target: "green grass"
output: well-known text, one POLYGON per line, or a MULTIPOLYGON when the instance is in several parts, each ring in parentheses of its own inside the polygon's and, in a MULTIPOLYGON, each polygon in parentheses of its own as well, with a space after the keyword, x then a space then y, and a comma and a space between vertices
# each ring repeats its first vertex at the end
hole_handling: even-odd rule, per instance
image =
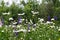
MULTIPOLYGON (((18 32, 18 33, 17 37, 13 31, 13 28, 11 27, 6 27, 4 26, 0 28, 0 35, 0 40, 60 40, 60 32, 59 32, 57 27, 60 27, 58 26, 53 27, 55 28, 51 28, 50 25, 46 25, 38 23, 38 24, 35 29, 35 31, 32 30, 33 28, 31 25, 31 32, 24 32, 26 33, 22 32, 18 32), (3 29, 4 31, 5 32, 1 32, 3 29)), ((23 25, 22 27, 26 29, 27 31, 27 26, 23 25)))

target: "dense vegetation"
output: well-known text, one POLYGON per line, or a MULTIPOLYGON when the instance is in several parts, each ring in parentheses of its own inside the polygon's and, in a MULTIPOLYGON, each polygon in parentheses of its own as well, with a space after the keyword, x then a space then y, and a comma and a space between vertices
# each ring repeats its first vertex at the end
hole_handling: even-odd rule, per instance
POLYGON ((49 15, 51 18, 56 17, 57 17, 58 21, 60 20, 60 15, 59 17, 60 13, 60 10, 59 12, 60 7, 60 3, 59 5, 60 1, 58 0, 42 0, 42 3, 40 5, 38 1, 35 0, 31 1, 33 0, 28 0, 28 2, 26 3, 23 1, 21 1, 21 3, 16 5, 14 2, 13 2, 11 6, 8 6, 8 2, 6 7, 6 5, 5 5, 3 1, 2 2, 0 8, 0 17, 1 15, 4 19, 5 20, 9 21, 8 20, 7 18, 12 17, 14 17, 15 21, 18 17, 18 13, 19 14, 25 13, 24 17, 23 15, 22 18, 27 19, 28 19, 29 22, 31 18, 31 20, 35 19, 33 20, 37 21, 36 18, 44 18, 47 20, 49 19, 47 19, 49 15), (38 12, 40 12, 34 16, 35 18, 33 18, 33 16, 31 15, 33 15, 31 11, 38 12), (3 13, 8 13, 9 12, 11 14, 6 16, 7 15, 3 15, 3 13), (8 16, 9 16, 10 17, 6 17, 8 16), (21 5, 22 5, 22 6, 21 7, 21 5))
POLYGON ((21 1, 21 3, 20 4, 16 4, 13 2, 11 6, 7 6, 9 5, 8 2, 6 6, 3 0, 1 3, 0 8, 0 23, 2 20, 2 25, 3 23, 2 28, 0 25, 0 40, 60 40, 60 34, 59 36, 60 32, 60 10, 59 12, 60 8, 60 1, 58 0, 42 0, 42 2, 40 5, 39 2, 36 0, 28 0, 28 2, 26 3, 23 1, 25 0, 21 1), (16 24, 14 23, 17 22, 16 24))

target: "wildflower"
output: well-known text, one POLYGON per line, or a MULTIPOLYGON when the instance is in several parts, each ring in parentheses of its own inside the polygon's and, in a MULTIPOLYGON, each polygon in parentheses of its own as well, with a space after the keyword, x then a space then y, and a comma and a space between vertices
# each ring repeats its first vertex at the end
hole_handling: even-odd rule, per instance
POLYGON ((17 25, 16 26, 17 22, 13 22, 13 23, 12 27, 16 27, 17 25))
POLYGON ((14 34, 16 32, 20 32, 19 29, 18 31, 16 27, 14 27, 13 30, 14 34))
POLYGON ((13 18, 9 18, 9 20, 13 20, 13 18))
POLYGON ((12 27, 16 27, 16 25, 12 25, 12 27))
POLYGON ((17 22, 13 22, 13 24, 17 24, 17 22))
POLYGON ((38 14, 39 12, 30 11, 34 14, 38 14))
POLYGON ((54 20, 57 20, 57 16, 54 16, 54 20))
POLYGON ((30 11, 33 13, 34 13, 34 11, 30 11))
POLYGON ((44 19, 42 18, 38 21, 42 23, 40 24, 43 24, 44 19))
POLYGON ((54 19, 55 18, 50 19, 53 21, 54 19))
POLYGON ((49 26, 52 28, 56 27, 53 25, 54 26, 49 26))
POLYGON ((17 28, 19 28, 23 25, 17 25, 17 28))
POLYGON ((13 31, 16 36, 18 36, 18 32, 20 32, 16 30, 16 29, 15 27, 13 31))
POLYGON ((38 14, 40 12, 34 12, 36 13, 32 13, 34 14, 38 14))
POLYGON ((28 24, 28 32, 30 32, 30 24, 28 24))
POLYGON ((23 14, 17 14, 20 15, 24 15, 26 13, 21 13, 23 14))
POLYGON ((30 32, 30 30, 27 31, 30 32))
POLYGON ((19 17, 18 18, 18 23, 17 21, 18 24, 22 23, 22 20, 21 19, 23 18, 19 17))
POLYGON ((1 21, 2 19, 2 24, 4 24, 4 19, 2 17, 1 21))
POLYGON ((45 23, 49 24, 52 22, 48 21, 45 23))
POLYGON ((22 20, 20 20, 19 19, 18 24, 22 23, 22 20))
POLYGON ((49 15, 48 17, 48 21, 51 21, 51 17, 49 15))
POLYGON ((9 15, 10 15, 10 12, 6 13, 9 15))
POLYGON ((20 29, 20 32, 26 32, 28 30, 24 29, 20 29))
POLYGON ((2 23, 2 22, 0 18, 0 26, 1 28, 3 24, 2 23))
POLYGON ((57 30, 60 31, 60 29, 57 30))
POLYGON ((0 31, 3 32, 4 32, 4 30, 0 31))
POLYGON ((10 28, 12 25, 9 25, 10 28))
POLYGON ((53 24, 54 26, 55 23, 48 21, 44 24, 53 24))
POLYGON ((10 15, 9 11, 8 13, 1 13, 4 15, 10 15))
POLYGON ((6 15, 8 13, 3 13, 1 14, 6 15))
POLYGON ((40 22, 44 21, 44 19, 40 19, 40 22))
POLYGON ((30 24, 28 24, 28 30, 30 30, 30 24))

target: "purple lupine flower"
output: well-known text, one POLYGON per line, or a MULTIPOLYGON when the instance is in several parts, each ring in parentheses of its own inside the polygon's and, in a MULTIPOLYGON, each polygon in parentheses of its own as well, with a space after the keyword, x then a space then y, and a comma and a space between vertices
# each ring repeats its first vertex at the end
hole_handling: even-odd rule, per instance
POLYGON ((54 16, 54 20, 57 20, 57 16, 54 16))
POLYGON ((28 24, 28 30, 30 30, 30 24, 28 24))
POLYGON ((0 20, 0 27, 3 25, 1 19, 0 20))
POLYGON ((17 21, 18 24, 22 23, 21 20, 23 18, 19 17, 18 18, 18 23, 17 21))
POLYGON ((48 21, 51 21, 51 17, 49 15, 48 17, 48 21))
POLYGON ((28 24, 28 32, 30 32, 30 24, 28 24))
POLYGON ((2 17, 2 24, 4 24, 4 19, 2 17))
POLYGON ((0 22, 1 27, 3 25, 1 21, 0 22))
POLYGON ((18 32, 15 31, 17 31, 15 26, 14 28, 12 28, 14 29, 14 33, 16 37, 18 36, 18 32))

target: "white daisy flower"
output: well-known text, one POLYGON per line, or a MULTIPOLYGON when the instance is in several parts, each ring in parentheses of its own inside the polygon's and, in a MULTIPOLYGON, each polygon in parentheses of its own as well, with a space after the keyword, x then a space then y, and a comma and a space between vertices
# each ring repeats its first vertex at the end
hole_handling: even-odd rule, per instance
POLYGON ((49 24, 52 22, 48 21, 45 23, 49 24))
POLYGON ((31 32, 29 29, 28 32, 31 32))
POLYGON ((10 28, 12 25, 9 25, 10 28))
POLYGON ((44 21, 43 17, 42 19, 41 17, 40 22, 44 21))
POLYGON ((33 13, 34 13, 34 11, 30 11, 33 13))
POLYGON ((13 20, 13 18, 9 18, 9 20, 13 20))
POLYGON ((3 32, 4 32, 4 30, 0 31, 3 32))
POLYGON ((0 25, 1 28, 3 26, 1 25, 0 25))
POLYGON ((60 28, 57 30, 60 31, 60 28))
POLYGON ((10 15, 10 12, 6 13, 9 15, 10 15))
POLYGON ((39 12, 30 11, 34 14, 38 14, 39 12))
POLYGON ((22 26, 18 25, 17 24, 17 28, 20 28, 22 26))
POLYGON ((17 22, 12 23, 15 24, 17 24, 17 22))
POLYGON ((12 25, 13 28, 17 26, 16 25, 12 25))
POLYGON ((6 13, 1 13, 4 15, 10 15, 10 12, 6 13))
POLYGON ((53 21, 54 19, 55 18, 50 19, 53 21))
POLYGON ((53 25, 54 26, 49 26, 52 28, 56 27, 53 25))
POLYGON ((20 15, 24 15, 26 13, 21 13, 23 14, 17 14, 20 15))
POLYGON ((55 23, 48 21, 47 20, 46 24, 53 24, 54 26, 55 23))
POLYGON ((8 13, 3 13, 1 14, 6 15, 8 13))

